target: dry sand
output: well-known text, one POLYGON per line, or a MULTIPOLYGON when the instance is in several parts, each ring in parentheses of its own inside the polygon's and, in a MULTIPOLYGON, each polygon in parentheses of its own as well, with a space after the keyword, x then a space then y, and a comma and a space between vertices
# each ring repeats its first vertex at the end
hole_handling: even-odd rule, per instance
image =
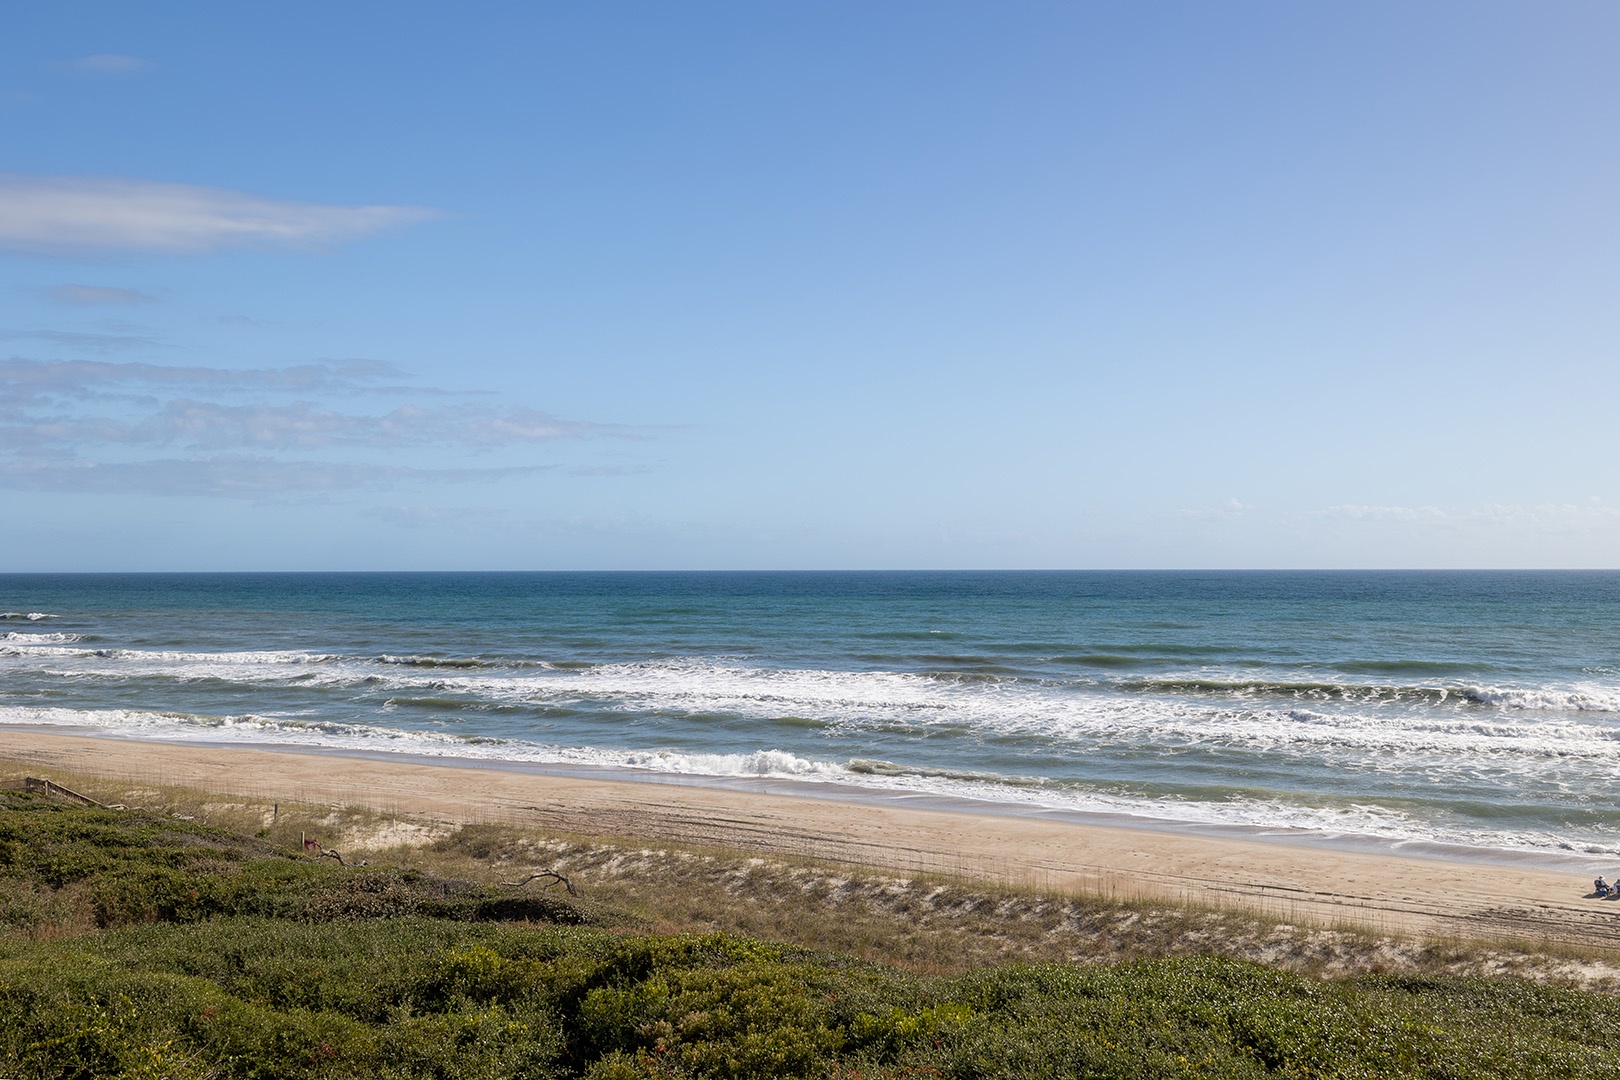
POLYGON ((655 783, 596 780, 514 771, 241 748, 164 744, 3 730, 0 757, 48 776, 52 770, 286 801, 357 806, 445 823, 501 822, 639 843, 675 842, 817 858, 906 873, 933 872, 1056 891, 1200 903, 1249 909, 1300 924, 1353 926, 1382 933, 1567 942, 1620 948, 1620 904, 1585 898, 1591 882, 1569 873, 1377 855, 1279 843, 1229 840, 1151 831, 655 783))

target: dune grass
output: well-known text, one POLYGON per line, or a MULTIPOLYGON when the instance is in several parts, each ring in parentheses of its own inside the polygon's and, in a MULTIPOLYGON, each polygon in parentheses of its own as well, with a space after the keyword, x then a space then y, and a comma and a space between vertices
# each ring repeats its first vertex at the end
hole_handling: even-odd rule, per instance
MULTIPOLYGON (((1177 903, 1105 893, 1060 893, 955 875, 895 871, 694 845, 638 844, 621 837, 583 835, 502 823, 461 824, 417 819, 390 808, 271 801, 169 785, 156 778, 135 784, 70 773, 52 773, 58 781, 99 800, 225 829, 295 851, 306 836, 356 859, 492 886, 544 868, 562 870, 582 892, 578 905, 606 924, 665 934, 729 931, 780 943, 835 951, 925 974, 952 974, 1014 962, 1116 962, 1190 955, 1220 955, 1319 976, 1373 974, 1514 976, 1593 989, 1620 991, 1620 954, 1609 948, 1510 937, 1441 939, 1372 932, 1361 926, 1324 927, 1289 920, 1270 910, 1188 901, 1177 903)), ((0 762, 0 785, 20 783, 24 767, 0 762)))

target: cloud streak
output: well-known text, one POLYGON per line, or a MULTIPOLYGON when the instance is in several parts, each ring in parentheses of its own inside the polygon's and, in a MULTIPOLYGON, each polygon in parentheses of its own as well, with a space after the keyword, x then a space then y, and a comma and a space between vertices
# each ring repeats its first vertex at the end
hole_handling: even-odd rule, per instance
POLYGON ((1474 528, 1482 526, 1506 526, 1540 528, 1559 528, 1592 523, 1612 523, 1620 521, 1620 508, 1595 498, 1583 503, 1552 503, 1522 504, 1490 503, 1467 507, 1447 509, 1432 505, 1417 506, 1342 504, 1325 508, 1317 514, 1324 518, 1362 522, 1413 524, 1448 529, 1474 528))
POLYGON ((107 306, 130 306, 154 303, 156 298, 137 289, 77 284, 64 284, 40 290, 46 299, 61 305, 80 307, 107 306))
POLYGON ((541 465, 494 468, 460 468, 426 469, 365 463, 290 461, 250 456, 215 456, 186 459, 166 459, 119 463, 93 463, 36 461, 0 463, 0 489, 98 494, 135 494, 173 496, 205 496, 260 499, 297 494, 390 490, 405 483, 485 482, 549 472, 553 466, 541 465))
POLYGON ((119 178, 44 177, 0 173, 0 248, 24 254, 95 255, 124 252, 146 252, 176 255, 208 253, 233 248, 316 248, 422 220, 433 214, 420 206, 347 206, 277 200, 224 189, 119 178))
POLYGON ((108 352, 125 349, 150 348, 161 348, 163 344, 155 339, 136 335, 43 330, 0 333, 0 340, 38 340, 81 351, 108 352))
POLYGON ((377 388, 374 380, 403 376, 396 366, 372 359, 325 362, 270 368, 240 369, 85 360, 44 361, 14 358, 0 362, 0 407, 40 404, 46 394, 74 400, 104 396, 109 392, 156 392, 164 390, 188 390, 192 392, 279 391, 304 394, 377 388))
POLYGON ((1234 497, 1217 506, 1198 508, 1185 508, 1176 512, 1178 516, 1191 519, 1234 519, 1242 517, 1258 509, 1256 505, 1243 502, 1234 497))
POLYGON ((551 441, 610 431, 609 426, 567 420, 527 407, 460 404, 429 407, 406 403, 383 413, 355 413, 320 405, 303 397, 295 401, 235 403, 204 399, 201 394, 284 392, 301 395, 378 389, 375 379, 400 375, 392 366, 370 361, 240 370, 99 361, 13 361, 0 362, 0 446, 56 452, 95 443, 158 447, 181 446, 194 450, 294 450, 342 446, 386 449, 441 446, 475 450, 551 441), (124 405, 124 415, 91 415, 86 412, 87 401, 124 405))
POLYGON ((73 71, 84 74, 97 75, 127 75, 146 70, 152 66, 150 62, 141 58, 124 54, 100 53, 85 56, 72 61, 70 66, 73 71))
POLYGON ((595 425, 564 421, 536 410, 465 405, 434 408, 403 406, 380 415, 345 413, 301 401, 285 404, 228 405, 180 398, 166 403, 155 413, 131 423, 108 417, 84 416, 0 420, 0 444, 43 451, 57 445, 78 448, 90 442, 155 447, 178 445, 195 450, 261 449, 298 450, 345 446, 390 449, 436 446, 480 450, 523 443, 547 442, 587 434, 595 425))
POLYGON ((515 464, 499 467, 441 467, 446 452, 473 455, 600 435, 626 436, 615 426, 568 420, 526 406, 459 402, 426 406, 406 401, 373 411, 320 402, 320 398, 410 394, 411 388, 383 383, 402 376, 392 365, 362 360, 243 370, 96 360, 43 361, 15 358, 0 362, 0 489, 110 494, 114 492, 259 498, 279 493, 386 489, 405 484, 473 481, 528 476, 563 468, 553 464, 515 464), (286 455, 322 456, 322 450, 344 459, 336 461, 288 460, 286 455), (413 467, 397 458, 402 452, 427 452, 413 467))

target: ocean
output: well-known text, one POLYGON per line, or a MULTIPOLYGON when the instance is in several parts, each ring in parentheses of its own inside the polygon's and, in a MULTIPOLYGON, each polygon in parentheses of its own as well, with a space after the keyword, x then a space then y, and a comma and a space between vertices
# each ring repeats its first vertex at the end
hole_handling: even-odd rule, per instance
POLYGON ((0 575, 0 724, 125 738, 407 755, 523 768, 945 805, 1166 828, 1428 854, 1468 854, 1565 867, 1620 855, 1620 572, 1058 572, 412 573, 0 575))

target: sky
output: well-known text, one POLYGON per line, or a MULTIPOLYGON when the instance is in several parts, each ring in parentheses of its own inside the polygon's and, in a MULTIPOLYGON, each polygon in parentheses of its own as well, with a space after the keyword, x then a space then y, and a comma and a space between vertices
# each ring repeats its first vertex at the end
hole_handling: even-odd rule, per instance
POLYGON ((1620 302, 1620 6, 1602 2, 929 2, 134 4, 18 0, 0 46, 0 571, 521 569, 1611 567, 1620 566, 1620 302))

